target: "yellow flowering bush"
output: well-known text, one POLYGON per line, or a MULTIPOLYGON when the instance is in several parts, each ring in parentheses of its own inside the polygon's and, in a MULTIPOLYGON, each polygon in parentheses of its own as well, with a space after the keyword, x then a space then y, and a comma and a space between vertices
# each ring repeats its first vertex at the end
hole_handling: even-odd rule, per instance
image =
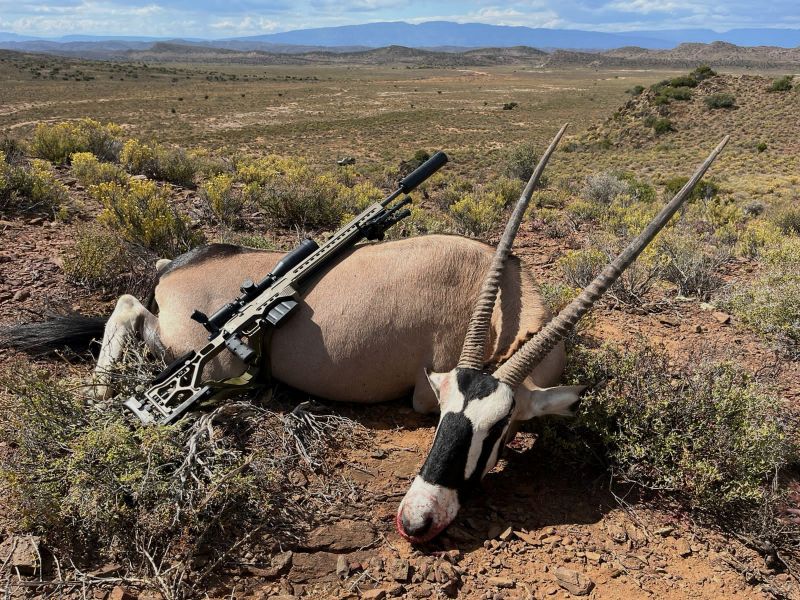
POLYGON ((131 179, 125 186, 115 182, 102 183, 92 188, 93 195, 103 205, 104 209, 99 218, 100 222, 120 232, 124 238, 152 250, 162 256, 170 258, 189 249, 201 241, 199 235, 190 231, 187 220, 176 212, 171 205, 168 190, 151 181, 131 179))

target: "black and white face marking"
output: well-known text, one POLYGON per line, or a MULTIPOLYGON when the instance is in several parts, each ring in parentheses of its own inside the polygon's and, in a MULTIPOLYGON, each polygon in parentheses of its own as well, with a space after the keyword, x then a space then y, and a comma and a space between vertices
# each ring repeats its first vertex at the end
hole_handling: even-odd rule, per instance
POLYGON ((515 408, 513 391, 489 374, 471 369, 456 369, 446 374, 429 374, 429 380, 439 399, 441 414, 433 445, 420 472, 400 505, 397 518, 397 530, 406 538, 416 542, 426 541, 434 537, 455 518, 462 498, 495 466, 515 408))

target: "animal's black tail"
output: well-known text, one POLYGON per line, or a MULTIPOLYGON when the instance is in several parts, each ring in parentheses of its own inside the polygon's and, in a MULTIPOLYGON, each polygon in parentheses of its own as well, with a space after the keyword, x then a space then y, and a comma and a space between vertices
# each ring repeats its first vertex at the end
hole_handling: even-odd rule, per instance
POLYGON ((47 320, 40 322, 25 323, 4 328, 0 328, 0 347, 7 347, 17 349, 33 355, 42 355, 67 348, 77 352, 82 352, 88 350, 93 340, 101 340, 106 322, 109 317, 86 316, 72 312, 63 314, 53 313, 47 314, 47 320))

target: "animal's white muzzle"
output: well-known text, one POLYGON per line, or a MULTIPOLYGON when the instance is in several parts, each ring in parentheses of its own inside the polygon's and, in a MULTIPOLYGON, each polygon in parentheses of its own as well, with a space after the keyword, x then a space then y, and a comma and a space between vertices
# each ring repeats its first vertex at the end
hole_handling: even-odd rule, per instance
POLYGON ((410 541, 416 543, 426 542, 435 537, 451 523, 459 511, 460 505, 456 491, 445 487, 429 483, 417 476, 401 503, 399 507, 396 519, 396 527, 401 536, 410 541))

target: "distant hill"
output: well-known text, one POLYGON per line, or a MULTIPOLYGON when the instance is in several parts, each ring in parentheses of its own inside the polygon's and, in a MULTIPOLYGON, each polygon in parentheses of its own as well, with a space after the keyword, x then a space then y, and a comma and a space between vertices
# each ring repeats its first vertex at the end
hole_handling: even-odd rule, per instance
MULTIPOLYGON (((396 46, 442 51, 457 51, 476 48, 524 46, 550 50, 561 49, 584 51, 599 51, 631 46, 647 49, 671 49, 683 43, 710 43, 718 41, 744 46, 770 46, 786 48, 800 47, 800 29, 754 28, 718 32, 708 29, 647 30, 610 33, 580 30, 537 28, 442 21, 431 21, 417 24, 401 22, 380 22, 355 25, 306 29, 228 39, 206 40, 192 38, 176 40, 183 43, 238 50, 284 53, 299 53, 311 51, 350 51, 396 46)), ((0 33, 0 47, 23 51, 43 51, 25 44, 32 42, 64 45, 59 53, 76 52, 74 43, 102 44, 131 44, 130 49, 142 49, 140 44, 175 40, 144 36, 112 36, 70 35, 57 38, 37 38, 14 33, 0 33)))

